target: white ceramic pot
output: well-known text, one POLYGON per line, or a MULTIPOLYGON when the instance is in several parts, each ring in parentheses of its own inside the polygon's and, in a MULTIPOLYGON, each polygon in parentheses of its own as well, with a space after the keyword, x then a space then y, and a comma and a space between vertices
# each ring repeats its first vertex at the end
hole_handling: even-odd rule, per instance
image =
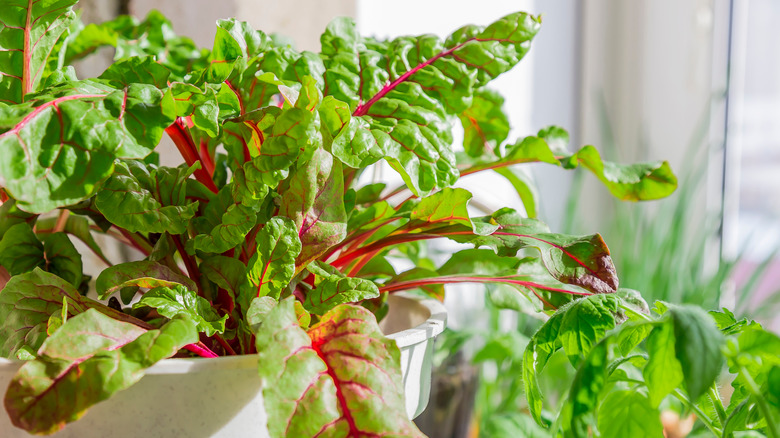
MULTIPOLYGON (((154 365, 138 383, 91 408, 82 418, 52 436, 59 438, 85 438, 100 437, 123 438, 185 437, 192 438, 219 437, 267 437, 266 420, 256 356, 235 356, 215 359, 166 359, 154 365)), ((429 398, 434 337, 442 332, 446 323, 446 309, 438 302, 400 293, 389 297, 390 312, 381 325, 383 332, 396 341, 401 351, 401 365, 406 396, 406 410, 410 418, 414 418, 424 410, 429 398)), ((0 389, 4 395, 9 382, 23 362, 0 359, 0 389)), ((0 438, 22 438, 31 436, 24 431, 13 426, 4 410, 0 414, 0 438)))

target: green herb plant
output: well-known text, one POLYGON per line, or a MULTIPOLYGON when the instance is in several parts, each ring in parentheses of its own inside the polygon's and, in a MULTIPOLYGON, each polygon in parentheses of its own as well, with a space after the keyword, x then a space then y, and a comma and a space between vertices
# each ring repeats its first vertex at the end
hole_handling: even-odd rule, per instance
POLYGON ((468 282, 512 285, 514 300, 524 300, 536 310, 549 312, 578 297, 602 297, 616 311, 618 280, 607 246, 599 235, 575 236, 555 234, 535 218, 536 202, 529 187, 508 168, 519 163, 542 162, 567 168, 587 167, 620 199, 641 200, 666 196, 676 188, 676 179, 666 162, 621 165, 603 161, 591 145, 569 153, 566 133, 556 126, 511 143, 499 95, 485 87, 492 79, 512 68, 528 51, 541 19, 524 13, 511 14, 487 26, 464 26, 444 40, 428 35, 383 41, 359 36, 351 19, 335 19, 322 34, 322 53, 300 52, 234 19, 219 21, 213 48, 201 49, 173 33, 170 23, 154 11, 143 21, 124 16, 103 24, 83 26, 72 11, 75 0, 13 2, 3 8, 0 31, 0 265, 12 276, 0 293, 0 356, 26 360, 5 393, 5 407, 15 425, 34 433, 52 433, 80 417, 91 406, 139 381, 148 367, 165 357, 257 355, 270 436, 315 436, 421 435, 405 414, 398 347, 380 332, 376 321, 387 313, 387 295, 412 288, 439 295, 443 284, 468 282), (491 169, 506 175, 519 189, 526 213, 504 208, 481 218, 468 215, 469 191, 449 188, 460 177, 491 169), (476 247, 453 254, 445 264, 397 272, 386 258, 392 254, 415 260, 414 244, 442 237, 476 247), (115 48, 115 62, 97 78, 77 78, 70 64, 105 46, 115 48), (113 265, 93 237, 100 232, 140 251, 144 259, 113 265), (85 296, 92 287, 71 238, 82 240, 107 266, 93 282, 97 300, 85 296), (383 161, 401 175, 405 185, 358 184, 364 171, 383 161), (164 135, 171 138, 184 160, 180 167, 159 166, 154 151, 164 135), (460 119, 465 131, 464 154, 455 156, 450 125, 460 119), (534 256, 516 257, 523 249, 535 249, 534 256))

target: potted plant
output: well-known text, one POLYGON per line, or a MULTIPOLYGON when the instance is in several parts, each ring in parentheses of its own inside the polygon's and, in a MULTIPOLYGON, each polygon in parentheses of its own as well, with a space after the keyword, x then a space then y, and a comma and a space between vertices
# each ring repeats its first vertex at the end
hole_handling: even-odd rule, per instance
MULTIPOLYGON (((510 166, 540 161, 567 168, 586 166, 619 198, 635 200, 659 198, 673 192, 677 182, 666 162, 620 165, 603 161, 591 145, 569 153, 566 132, 553 126, 511 144, 500 97, 485 85, 514 66, 528 51, 541 19, 524 13, 511 14, 486 27, 464 26, 444 41, 430 35, 383 41, 359 36, 351 19, 337 19, 324 30, 321 53, 300 52, 236 20, 219 20, 213 49, 197 49, 189 39, 177 37, 161 14, 151 13, 143 22, 126 16, 100 25, 81 26, 71 9, 75 0, 9 8, 0 33, 5 48, 0 91, 0 195, 0 263, 11 276, 0 293, 0 356, 22 361, 1 365, 19 368, 5 391, 5 406, 14 425, 33 433, 55 433, 96 405, 83 421, 92 433, 169 436, 198 424, 197 436, 222 433, 208 415, 249 416, 252 428, 235 435, 304 436, 420 435, 409 419, 420 407, 406 408, 397 342, 384 336, 376 324, 386 316, 390 301, 410 302, 398 293, 406 290, 441 297, 444 283, 503 283, 516 289, 504 298, 506 306, 550 312, 578 297, 621 295, 609 250, 599 235, 573 236, 554 234, 536 218, 533 190, 510 166), (469 216, 467 190, 449 188, 459 177, 495 169, 516 185, 526 212, 506 208, 478 217, 469 216), (115 63, 97 78, 77 79, 70 64, 107 44, 116 48, 115 63), (419 252, 424 242, 442 237, 476 247, 453 254, 442 266, 431 265, 419 252), (144 259, 112 265, 92 236, 100 232, 141 252, 144 259), (107 265, 92 284, 69 236, 79 239, 107 265), (366 169, 383 162, 400 174, 405 184, 397 189, 366 181, 366 169), (173 140, 185 163, 178 167, 158 166, 154 150, 164 135, 173 140), (465 130, 464 152, 455 155, 450 124, 458 116, 465 130), (415 267, 399 272, 388 258, 403 257, 415 267), (240 404, 243 399, 257 400, 252 409, 240 404), (527 248, 539 250, 522 258, 516 255, 527 248), (189 373, 195 379, 174 386, 189 373)), ((402 335, 417 346, 444 326, 440 314, 427 325, 402 335)), ((431 314, 418 306, 404 315, 431 314)), ((419 368, 406 371, 412 377, 426 372, 419 368)))

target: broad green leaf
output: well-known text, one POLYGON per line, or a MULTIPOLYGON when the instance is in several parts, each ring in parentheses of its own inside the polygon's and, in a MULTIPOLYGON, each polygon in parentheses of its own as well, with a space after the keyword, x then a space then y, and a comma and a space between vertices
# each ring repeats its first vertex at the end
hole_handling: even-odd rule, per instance
POLYGON ((489 153, 497 149, 508 136, 510 128, 508 119, 502 108, 505 99, 497 92, 487 89, 481 89, 474 94, 470 107, 458 115, 464 130, 464 146, 466 153, 472 156, 479 156, 485 153, 489 153))
POLYGON ((200 272, 219 287, 229 292, 232 297, 238 297, 242 286, 247 282, 247 267, 239 260, 223 256, 213 256, 203 260, 199 266, 200 272))
POLYGON ((459 176, 451 146, 452 138, 447 116, 459 114, 470 106, 476 89, 512 67, 523 57, 539 27, 538 19, 519 12, 503 18, 483 29, 475 26, 464 27, 443 41, 431 35, 416 37, 401 37, 387 43, 378 43, 360 37, 351 19, 338 19, 330 24, 321 38, 326 88, 329 94, 353 108, 352 119, 343 122, 343 143, 332 149, 335 156, 346 164, 359 163, 363 167, 380 155, 400 174, 407 186, 418 196, 453 184, 459 176), (364 134, 370 133, 373 139, 364 134))
POLYGON ((256 224, 257 220, 257 216, 253 210, 241 204, 233 204, 223 213, 220 223, 213 228, 209 234, 199 234, 187 242, 187 251, 193 254, 197 250, 213 253, 221 253, 233 248, 243 242, 249 232, 256 224))
POLYGON ((471 193, 464 189, 458 188, 445 188, 440 191, 424 198, 413 208, 410 214, 410 222, 406 227, 412 229, 434 225, 461 225, 474 229, 476 234, 489 234, 499 228, 495 226, 491 227, 481 223, 472 223, 467 210, 467 203, 472 197, 471 193))
POLYGON ((299 167, 289 180, 289 187, 282 195, 279 215, 293 219, 302 247, 296 261, 296 266, 304 266, 327 251, 332 246, 342 241, 346 235, 347 219, 343 203, 343 180, 341 164, 333 159, 332 154, 317 148, 311 160, 299 167))
POLYGON ((629 355, 635 348, 649 336, 656 324, 643 322, 627 322, 621 325, 618 335, 617 342, 620 352, 624 356, 629 355))
MULTIPOLYGON (((294 276, 296 268, 295 261, 301 250, 301 244, 295 224, 291 219, 283 217, 273 217, 256 236, 257 251, 247 263, 247 275, 252 287, 251 296, 241 302, 243 306, 250 301, 252 297, 268 296, 278 299, 283 291, 288 285, 294 276)), ((243 291, 241 295, 249 295, 243 291)))
POLYGON ((648 388, 650 405, 657 407, 666 396, 683 383, 683 371, 676 355, 675 339, 673 323, 667 321, 653 329, 647 339, 646 346, 649 357, 648 361, 643 370, 643 376, 648 388))
POLYGON ((186 179, 196 169, 169 168, 149 169, 135 161, 119 162, 114 173, 96 197, 96 208, 111 222, 131 232, 167 232, 171 234, 181 234, 185 232, 190 219, 195 215, 198 203, 186 201, 186 179))
POLYGON ((57 41, 75 17, 72 7, 78 0, 59 0, 40 2, 18 0, 11 0, 4 4, 4 10, 0 16, 3 25, 0 29, 0 74, 0 103, 17 104, 26 101, 25 96, 37 90, 48 58, 57 41))
POLYGON ((685 386, 691 399, 696 401, 711 386, 722 370, 724 363, 724 359, 721 349, 725 343, 725 339, 707 313, 697 307, 689 306, 674 306, 669 308, 668 314, 672 321, 675 341, 675 354, 681 365, 685 386))
POLYGON ((70 205, 90 197, 112 172, 115 158, 142 158, 149 154, 160 141, 163 131, 173 120, 173 113, 168 110, 163 93, 152 85, 132 84, 122 89, 116 89, 103 83, 87 80, 62 85, 31 97, 23 104, 0 107, 0 146, 6 158, 0 162, 0 182, 23 210, 35 213, 42 213, 58 207, 70 205))
POLYGON ((44 257, 43 246, 32 230, 31 226, 23 222, 10 227, 6 232, 0 242, 0 263, 12 276, 32 271, 36 267, 46 269, 46 261, 44 257))
POLYGON ((159 89, 167 88, 170 72, 167 68, 160 64, 151 56, 136 57, 120 60, 114 63, 105 71, 98 78, 119 89, 134 84, 146 84, 151 85, 159 89))
POLYGON ((2 239, 4 235, 11 227, 20 223, 28 223, 32 225, 37 220, 37 215, 31 214, 19 209, 16 204, 15 200, 10 199, 0 205, 0 239, 2 239))
POLYGON ((391 435, 421 437, 422 435, 406 415, 402 379, 400 371, 400 352, 394 341, 384 338, 371 313, 360 307, 348 305, 338 306, 323 316, 320 321, 306 331, 298 326, 292 297, 281 302, 265 315, 256 334, 261 376, 264 382, 263 395, 267 403, 269 433, 271 437, 324 435, 331 436, 391 435))
POLYGON ((440 275, 453 275, 464 274, 505 276, 517 274, 517 270, 521 266, 522 260, 515 257, 506 257, 497 255, 492 250, 480 249, 466 249, 458 252, 454 254, 437 270, 440 275))
POLYGON ((271 310, 275 308, 278 303, 278 301, 273 298, 266 296, 262 297, 257 297, 252 299, 246 312, 246 322, 250 325, 252 332, 258 332, 260 325, 271 310))
POLYGON ((40 268, 52 273, 66 280, 76 287, 81 285, 83 270, 81 256, 66 235, 60 232, 42 234, 42 241, 37 237, 28 224, 23 222, 11 227, 0 240, 0 265, 5 267, 11 275, 21 274, 31 271, 35 268, 40 268))
POLYGON ((197 87, 191 84, 178 82, 170 84, 170 89, 174 99, 175 113, 177 117, 189 117, 194 126, 211 136, 216 137, 219 132, 219 105, 214 87, 207 86, 203 89, 197 87))
POLYGON ((157 287, 145 293, 141 299, 133 305, 134 309, 146 307, 154 308, 162 316, 172 319, 178 315, 185 316, 196 323, 198 331, 204 333, 208 336, 212 336, 216 333, 223 333, 228 315, 220 316, 207 300, 197 295, 197 293, 181 285, 169 287, 157 287))
POLYGON ((93 308, 108 316, 121 321, 141 322, 125 314, 82 296, 75 287, 55 275, 36 269, 30 272, 12 277, 0 294, 0 340, 0 357, 13 357, 17 351, 25 346, 37 351, 46 337, 46 331, 49 318, 53 314, 61 315, 64 300, 67 304, 67 312, 71 317, 93 308))
POLYGON ((182 285, 191 290, 197 290, 196 284, 189 278, 174 271, 169 267, 157 262, 143 261, 129 262, 115 265, 102 271, 96 280, 96 290, 100 299, 105 299, 113 293, 126 287, 139 287, 150 289, 161 287, 174 287, 178 285, 182 285))
POLYGON ((574 301, 571 305, 561 309, 562 317, 558 333, 561 344, 571 363, 575 366, 588 354, 590 350, 607 332, 615 327, 615 314, 618 309, 618 299, 613 295, 598 294, 590 296, 574 301))
POLYGON ((187 344, 197 342, 197 333, 193 323, 186 319, 174 319, 159 330, 146 331, 132 324, 115 320, 95 310, 91 309, 70 319, 43 343, 35 360, 25 363, 11 382, 5 396, 5 403, 14 425, 33 433, 51 433, 61 429, 69 422, 79 419, 89 407, 132 385, 143 377, 144 370, 160 360, 171 356, 187 344))
POLYGON ((309 265, 307 269, 315 275, 314 289, 307 292, 303 308, 317 315, 321 315, 341 304, 352 303, 379 297, 379 292, 377 287, 372 281, 361 278, 349 277, 323 263, 316 262, 309 265))
POLYGON ((543 400, 538 378, 552 354, 562 347, 559 335, 563 314, 559 311, 550 318, 532 337, 527 345, 523 355, 523 367, 522 378, 530 414, 538 424, 544 426, 541 416, 543 400))
POLYGON ((643 437, 654 438, 663 436, 663 428, 661 424, 659 411, 653 408, 648 398, 640 392, 629 390, 619 390, 608 393, 598 410, 598 428, 602 437, 607 438, 643 437))

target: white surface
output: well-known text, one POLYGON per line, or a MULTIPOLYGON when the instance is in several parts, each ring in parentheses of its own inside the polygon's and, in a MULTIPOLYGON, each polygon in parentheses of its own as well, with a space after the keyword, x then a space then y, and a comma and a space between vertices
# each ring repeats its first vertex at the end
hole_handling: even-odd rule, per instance
MULTIPOLYGON (((181 437, 194 438, 217 437, 231 438, 246 437, 267 438, 266 421, 260 379, 257 372, 257 360, 255 356, 238 356, 215 359, 170 359, 162 361, 147 370, 146 376, 135 385, 92 407, 83 418, 52 436, 59 438, 81 438, 100 437, 123 438, 160 438, 181 437)), ((400 293, 390 297, 391 312, 381 326, 397 331, 387 336, 395 340, 401 351, 401 366, 406 397, 407 414, 413 419, 426 408, 430 392, 431 366, 434 337, 442 332, 446 324, 446 309, 435 300, 421 300, 410 295, 400 293)), ((0 386, 4 395, 9 382, 22 363, 0 358, 0 386)), ((25 432, 12 426, 6 414, 0 415, 0 438, 22 438, 31 436, 25 432)))

